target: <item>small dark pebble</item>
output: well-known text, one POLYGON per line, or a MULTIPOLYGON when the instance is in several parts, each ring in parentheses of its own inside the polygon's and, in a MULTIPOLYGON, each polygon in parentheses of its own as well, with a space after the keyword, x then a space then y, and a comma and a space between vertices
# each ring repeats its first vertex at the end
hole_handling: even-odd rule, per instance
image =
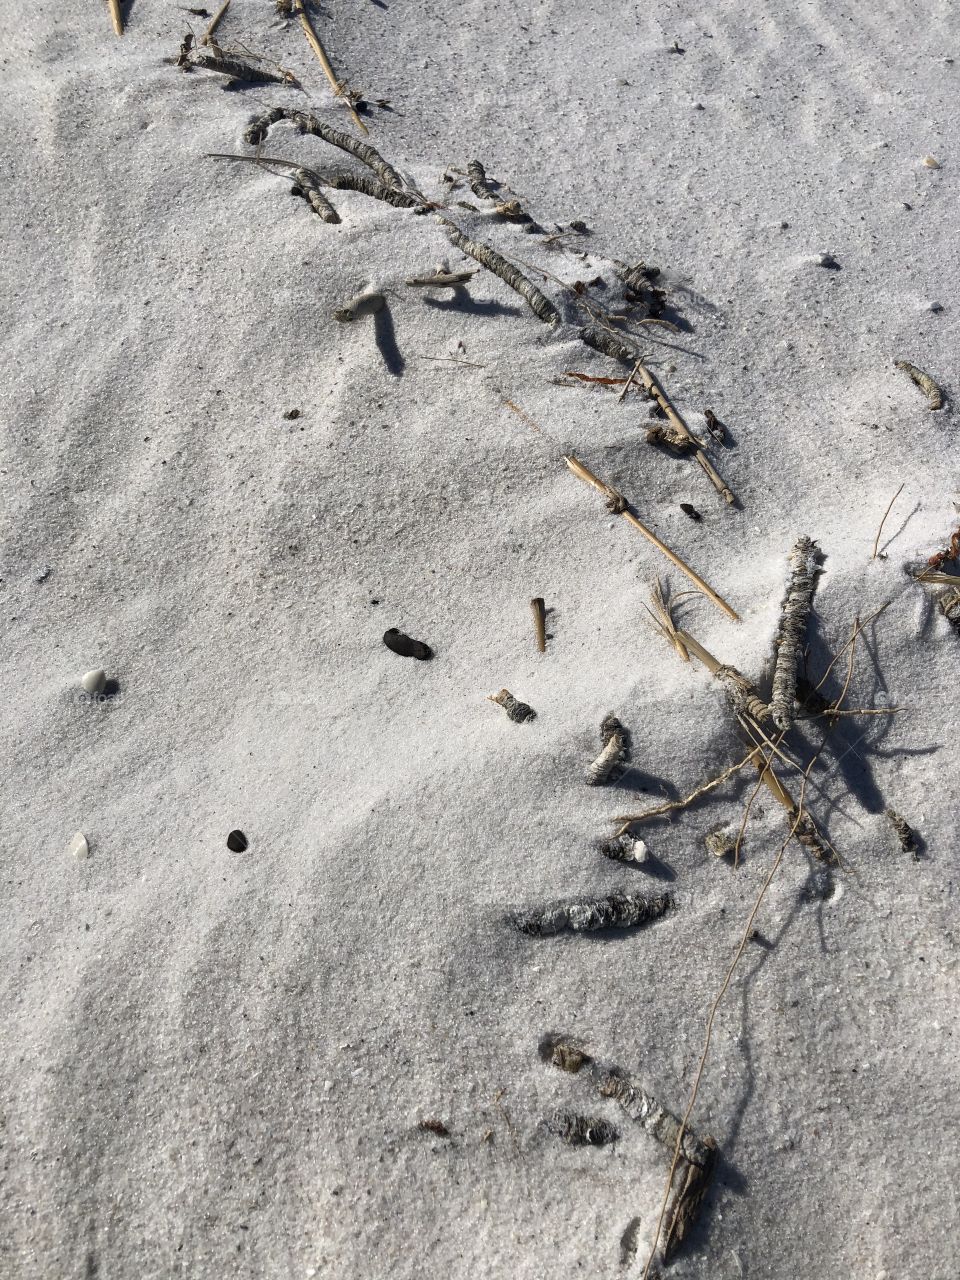
POLYGON ((383 633, 383 643, 392 651, 402 656, 414 657, 419 660, 427 660, 433 657, 431 648, 423 642, 413 639, 401 632, 396 628, 390 628, 383 633))
POLYGON ((702 520, 702 516, 691 503, 683 502, 679 503, 681 510, 694 521, 699 522, 702 520))
POLYGON ((297 420, 301 415, 301 411, 297 408, 293 408, 283 413, 282 417, 286 420, 297 420))
POLYGON ((585 222, 581 220, 575 220, 568 223, 571 230, 579 234, 588 234, 588 228, 585 222))
POLYGON ((440 1137, 449 1138, 451 1135, 449 1129, 443 1122, 436 1119, 427 1118, 423 1119, 419 1122, 419 1128, 423 1131, 432 1133, 440 1137))
POLYGON ((229 850, 238 853, 244 852, 248 847, 248 841, 243 832, 238 829, 234 829, 228 834, 226 843, 229 850))
POLYGON ((832 254, 821 254, 817 264, 826 269, 833 270, 841 270, 841 265, 832 254))

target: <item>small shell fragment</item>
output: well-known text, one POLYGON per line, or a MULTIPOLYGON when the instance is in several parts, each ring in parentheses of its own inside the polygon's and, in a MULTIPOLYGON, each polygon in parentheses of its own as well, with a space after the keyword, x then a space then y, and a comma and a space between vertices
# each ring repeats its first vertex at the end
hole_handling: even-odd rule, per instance
POLYGON ((628 833, 623 833, 601 844, 600 850, 603 855, 611 860, 641 864, 647 860, 649 852, 647 845, 643 840, 628 833))
POLYGON ((85 835, 81 832, 77 832, 69 843, 67 850, 68 855, 72 857, 78 862, 87 860, 89 856, 89 845, 85 835))
POLYGON ((940 169, 942 164, 933 156, 927 153, 922 160, 922 164, 926 167, 932 169, 940 169))
POLYGON ((103 690, 106 684, 106 673, 101 669, 95 669, 89 671, 84 674, 81 680, 81 685, 85 692, 92 695, 99 695, 103 690))

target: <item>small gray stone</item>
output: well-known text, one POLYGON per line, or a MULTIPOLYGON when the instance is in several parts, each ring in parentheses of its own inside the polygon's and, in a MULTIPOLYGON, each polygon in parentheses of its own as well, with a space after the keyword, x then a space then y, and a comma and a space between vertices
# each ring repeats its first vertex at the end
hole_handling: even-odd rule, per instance
POLYGON ((103 692, 106 682, 106 673, 101 669, 94 669, 84 674, 81 681, 82 688, 89 694, 94 695, 98 695, 103 692))

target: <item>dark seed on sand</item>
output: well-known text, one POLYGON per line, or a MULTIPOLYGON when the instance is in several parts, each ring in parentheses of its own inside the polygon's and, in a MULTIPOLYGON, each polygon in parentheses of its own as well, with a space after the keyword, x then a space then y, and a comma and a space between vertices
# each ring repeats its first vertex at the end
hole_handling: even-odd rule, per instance
POLYGON ((689 517, 696 522, 699 522, 703 519, 701 515, 691 503, 683 502, 679 504, 682 511, 689 517))
POLYGON ((248 841, 243 832, 238 829, 234 829, 228 834, 227 841, 227 846, 230 851, 238 853, 244 852, 248 847, 248 841))
POLYGON ((433 656, 431 648, 423 642, 413 639, 401 632, 396 628, 390 628, 383 634, 383 643, 392 651, 402 656, 414 657, 419 660, 428 660, 433 656))
POLYGON ((287 420, 295 420, 299 418, 301 414, 300 408, 293 408, 283 413, 283 418, 287 420))

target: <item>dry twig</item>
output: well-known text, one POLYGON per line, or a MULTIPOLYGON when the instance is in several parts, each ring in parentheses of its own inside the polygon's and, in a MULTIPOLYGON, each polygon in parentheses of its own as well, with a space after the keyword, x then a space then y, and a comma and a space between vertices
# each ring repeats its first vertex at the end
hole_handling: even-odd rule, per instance
POLYGON ((536 641, 538 650, 542 653, 546 652, 545 603, 542 597, 531 598, 530 603, 534 621, 536 641))
POLYGON ((120 0, 108 0, 109 9, 114 31, 118 37, 124 35, 124 26, 120 0))
POLYGON ((894 362, 896 367, 907 374, 910 378, 923 392, 927 396, 929 408, 933 411, 941 409, 944 403, 944 396, 942 390, 934 380, 925 372, 906 360, 901 359, 894 362))
POLYGON ((904 481, 899 487, 887 507, 881 520, 872 549, 871 560, 875 560, 878 556, 880 540, 885 522, 892 508, 903 489, 905 484, 904 481))
POLYGON ((622 495, 599 479, 574 457, 565 455, 564 460, 572 473, 599 491, 606 498, 608 509, 614 513, 621 515, 659 550, 697 586, 700 591, 704 594, 733 621, 740 621, 739 616, 725 600, 716 592, 688 565, 627 509, 627 504, 622 495))
POLYGON ((355 123, 365 136, 369 131, 357 113, 351 100, 346 84, 338 80, 308 13, 304 0, 295 0, 295 10, 310 44, 319 61, 324 72, 334 90, 335 96, 344 98, 355 123))

